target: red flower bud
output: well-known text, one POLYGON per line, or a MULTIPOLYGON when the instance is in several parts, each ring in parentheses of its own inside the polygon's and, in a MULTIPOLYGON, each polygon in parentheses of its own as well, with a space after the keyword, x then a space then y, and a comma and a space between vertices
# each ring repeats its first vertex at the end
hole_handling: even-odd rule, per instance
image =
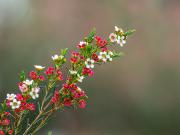
POLYGON ((51 102, 55 104, 56 103, 60 100, 60 95, 59 90, 57 90, 54 92, 54 96, 51 98, 51 102))
POLYGON ((40 81, 44 81, 45 79, 46 78, 42 75, 40 75, 39 78, 40 81))
POLYGON ((13 133, 13 130, 9 130, 8 133, 10 135, 14 134, 13 133))
POLYGON ((84 68, 82 72, 83 75, 87 75, 92 76, 94 75, 94 72, 89 68, 84 68))
POLYGON ((45 74, 48 75, 52 75, 54 71, 54 68, 52 67, 50 67, 46 69, 45 74))
POLYGON ((10 124, 10 120, 7 118, 3 120, 2 121, 2 125, 7 126, 10 124))
POLYGON ((3 130, 0 130, 0 135, 5 135, 5 134, 3 130))
POLYGON ((29 75, 32 80, 36 80, 38 77, 37 73, 35 71, 31 71, 29 74, 29 75))
POLYGON ((97 62, 98 61, 99 61, 98 55, 95 53, 93 53, 92 58, 93 60, 97 62))
POLYGON ((67 84, 63 84, 63 88, 65 89, 69 89, 71 87, 67 84))
POLYGON ((79 103, 79 108, 85 108, 86 106, 86 101, 84 100, 80 100, 79 103))
POLYGON ((73 53, 72 51, 72 56, 75 57, 77 57, 81 55, 79 53, 74 51, 73 53))
POLYGON ((64 105, 67 106, 71 106, 72 104, 71 100, 69 98, 65 98, 64 101, 64 105))
POLYGON ((77 58, 70 58, 71 63, 76 63, 77 62, 77 58))

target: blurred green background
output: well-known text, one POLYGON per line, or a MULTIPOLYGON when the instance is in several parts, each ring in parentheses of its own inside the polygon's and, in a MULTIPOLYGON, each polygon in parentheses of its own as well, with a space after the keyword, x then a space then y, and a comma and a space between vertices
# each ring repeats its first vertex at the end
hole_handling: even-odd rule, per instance
POLYGON ((18 74, 23 68, 27 72, 31 70, 34 64, 49 65, 53 54, 58 53, 60 49, 68 47, 71 51, 76 48, 76 44, 95 26, 97 29, 97 33, 107 38, 109 33, 114 30, 114 24, 125 29, 134 28, 138 31, 128 40, 128 45, 122 49, 125 52, 126 56, 113 62, 96 68, 95 73, 95 77, 87 79, 81 87, 86 90, 89 96, 89 101, 86 110, 69 111, 58 113, 53 117, 48 126, 39 133, 43 135, 47 133, 47 130, 52 130, 55 135, 180 135, 180 117, 180 0, 81 0, 0 0, 0 97, 2 101, 6 94, 17 90, 18 74))

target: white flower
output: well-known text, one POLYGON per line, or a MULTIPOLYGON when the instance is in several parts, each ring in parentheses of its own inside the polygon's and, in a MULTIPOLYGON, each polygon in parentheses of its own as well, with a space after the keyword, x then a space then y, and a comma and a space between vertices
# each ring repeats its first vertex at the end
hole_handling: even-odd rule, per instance
POLYGON ((7 94, 7 98, 6 99, 11 101, 15 99, 16 95, 14 94, 7 94))
POLYGON ((77 71, 71 70, 69 70, 70 74, 72 75, 76 75, 77 73, 77 71))
POLYGON ((100 52, 98 58, 104 62, 108 61, 107 60, 107 52, 100 52))
POLYGON ((93 60, 89 58, 85 61, 86 68, 94 68, 94 60, 93 60))
POLYGON ((112 32, 109 36, 110 41, 112 42, 116 42, 117 38, 117 35, 113 33, 112 32))
POLYGON ((114 55, 113 52, 109 51, 108 54, 112 56, 114 55))
POLYGON ((117 32, 124 33, 124 31, 120 28, 116 26, 115 27, 115 31, 117 32))
POLYGON ((52 58, 54 61, 59 59, 59 57, 56 53, 53 57, 52 55, 52 58))
POLYGON ((112 61, 113 52, 109 51, 110 52, 100 52, 99 56, 97 57, 104 62, 107 62, 107 60, 110 61, 112 61))
POLYGON ((44 70, 42 69, 46 68, 40 65, 34 65, 35 69, 40 70, 44 70))
POLYGON ((112 61, 113 52, 109 51, 107 55, 106 56, 107 60, 112 61))
POLYGON ((39 93, 40 89, 39 87, 36 87, 32 88, 32 89, 30 93, 29 93, 33 99, 35 99, 39 97, 39 93))
POLYGON ((80 41, 79 44, 81 46, 86 45, 86 42, 82 41, 80 41))
POLYGON ((117 41, 118 45, 119 44, 122 48, 125 43, 126 45, 126 41, 125 36, 118 36, 117 41))
POLYGON ((112 61, 112 59, 110 55, 106 55, 107 60, 112 61))
POLYGON ((87 43, 83 41, 80 41, 78 45, 76 46, 79 48, 84 48, 85 47, 87 43))
POLYGON ((21 92, 25 92, 28 91, 28 87, 27 84, 23 83, 22 85, 19 85, 19 88, 21 92))
POLYGON ((54 54, 56 55, 52 56, 53 61, 56 61, 64 58, 64 56, 62 55, 58 56, 60 55, 54 54))
POLYGON ((15 99, 12 100, 14 101, 10 102, 10 107, 11 105, 12 109, 18 109, 20 107, 21 103, 21 101, 18 101, 15 99))
POLYGON ((85 77, 78 74, 77 76, 78 76, 77 80, 80 82, 82 82, 84 78, 85 77))
POLYGON ((26 80, 22 82, 27 85, 32 85, 33 81, 34 80, 30 80, 26 79, 26 80))
POLYGON ((117 32, 121 30, 116 26, 115 25, 115 31, 117 32))

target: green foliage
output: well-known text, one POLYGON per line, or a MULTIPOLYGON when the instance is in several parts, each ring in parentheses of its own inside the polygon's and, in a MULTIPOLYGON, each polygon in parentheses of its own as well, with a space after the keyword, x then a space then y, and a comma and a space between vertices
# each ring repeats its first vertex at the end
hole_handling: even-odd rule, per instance
POLYGON ((113 56, 114 58, 124 56, 124 53, 122 52, 113 52, 113 56))
POLYGON ((20 81, 24 81, 26 77, 25 74, 25 72, 23 71, 21 71, 20 76, 20 81))
POLYGON ((48 135, 52 135, 52 131, 48 131, 48 135))
MULTIPOLYGON (((29 76, 32 80, 26 80, 26 76, 24 71, 21 71, 20 76, 21 83, 23 84, 22 88, 19 87, 22 92, 22 98, 21 102, 17 102, 15 97, 7 98, 0 106, 0 117, 8 118, 10 116, 6 116, 6 112, 11 112, 12 119, 14 118, 14 122, 13 119, 10 126, 9 124, 4 131, 7 132, 11 127, 14 131, 15 135, 33 135, 46 125, 48 121, 51 117, 53 113, 59 109, 63 110, 66 108, 75 108, 73 109, 81 108, 85 108, 86 104, 87 96, 83 90, 78 87, 77 83, 82 82, 83 79, 88 76, 93 76, 94 72, 93 69, 95 64, 101 64, 112 61, 112 58, 120 57, 125 54, 122 52, 111 52, 108 47, 109 46, 118 44, 122 47, 127 42, 123 42, 128 38, 122 38, 122 36, 127 36, 132 34, 136 30, 130 30, 124 33, 122 29, 115 27, 115 33, 111 33, 108 40, 103 39, 100 37, 95 40, 95 28, 91 31, 85 39, 78 45, 79 51, 77 52, 73 52, 71 56, 71 61, 69 73, 66 80, 61 89, 59 89, 59 84, 63 79, 63 73, 61 72, 63 69, 63 65, 66 61, 65 57, 68 52, 68 48, 62 49, 57 55, 52 56, 54 67, 49 67, 43 72, 44 67, 36 65, 35 67, 36 71, 30 72, 29 76), (6 104, 9 99, 13 103, 9 105, 13 108, 9 109, 6 104), (24 106, 23 110, 17 111, 14 109, 19 109, 20 105, 24 106), (38 98, 39 97, 38 101, 33 100, 38 98), (42 89, 40 94, 39 91, 40 89, 42 89), (35 113, 31 113, 32 110, 35 113), (44 79, 41 78, 44 77, 44 79)), ((48 131, 48 135, 52 135, 52 131, 48 131)))
POLYGON ((1 103, 0 109, 0 113, 5 111, 7 108, 6 102, 4 101, 5 102, 1 103))
POLYGON ((93 41, 95 33, 96 33, 96 29, 94 27, 87 37, 85 37, 85 41, 88 43, 91 43, 93 41))
POLYGON ((64 48, 66 49, 61 49, 61 55, 64 56, 67 54, 68 50, 68 48, 64 48))
POLYGON ((128 36, 133 34, 136 30, 134 29, 130 30, 129 30, 124 33, 125 36, 128 36))

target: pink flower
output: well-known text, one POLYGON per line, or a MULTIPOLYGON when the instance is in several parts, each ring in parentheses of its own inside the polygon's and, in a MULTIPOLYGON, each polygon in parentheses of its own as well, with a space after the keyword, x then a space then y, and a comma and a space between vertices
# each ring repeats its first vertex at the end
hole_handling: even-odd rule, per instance
POLYGON ((71 100, 69 98, 65 98, 64 101, 64 105, 67 106, 71 106, 72 104, 71 100))
POLYGON ((28 86, 25 84, 21 82, 18 84, 18 85, 21 92, 23 93, 28 91, 28 86))
POLYGON ((10 135, 14 134, 13 133, 13 130, 9 130, 8 133, 10 135))
POLYGON ((76 91, 72 92, 73 93, 73 97, 77 99, 82 98, 80 97, 85 97, 86 95, 84 91, 83 91, 78 87, 76 91))
POLYGON ((73 92, 73 97, 77 99, 79 99, 81 97, 80 93, 76 92, 73 92))
POLYGON ((85 108, 86 106, 86 101, 82 99, 82 100, 79 101, 79 108, 85 108))
POLYGON ((117 35, 113 33, 112 32, 109 36, 110 41, 112 42, 116 42, 117 38, 117 35))

